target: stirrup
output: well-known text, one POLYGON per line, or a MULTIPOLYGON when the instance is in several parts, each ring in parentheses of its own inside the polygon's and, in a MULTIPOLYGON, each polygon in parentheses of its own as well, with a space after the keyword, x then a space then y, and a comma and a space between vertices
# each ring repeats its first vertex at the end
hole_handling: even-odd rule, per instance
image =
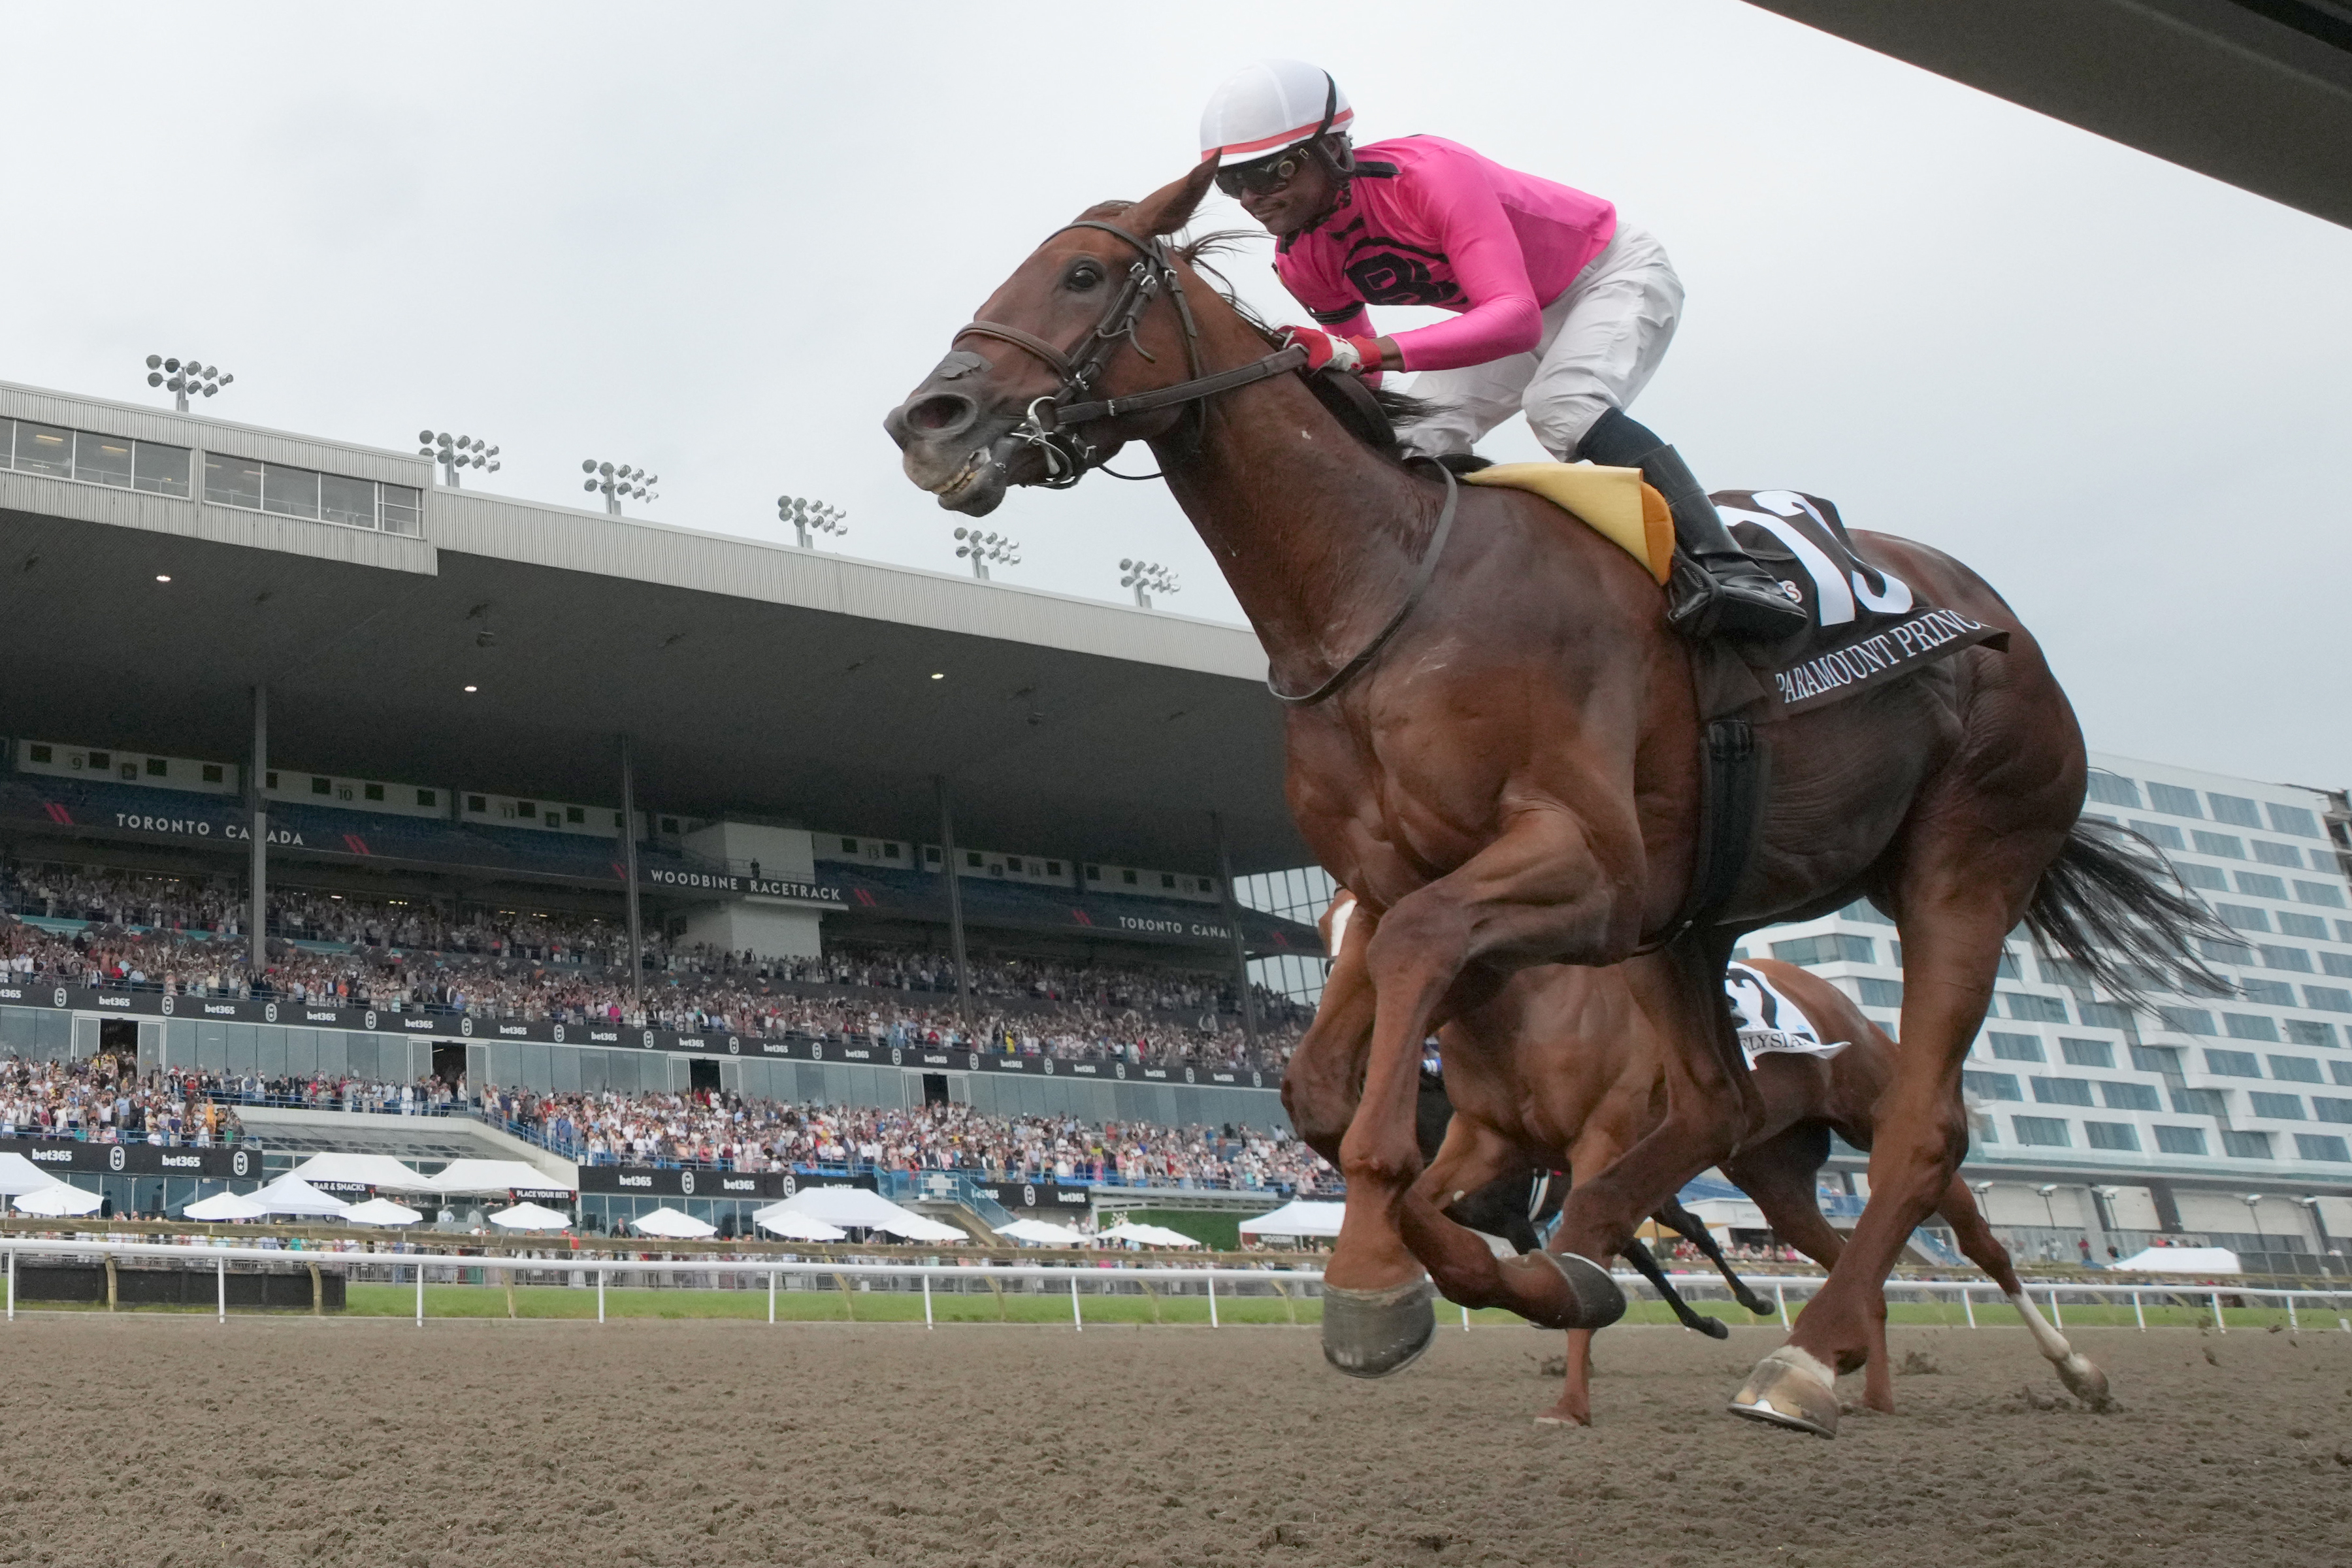
MULTIPOLYGON (((1804 632, 1810 621, 1801 603, 1789 599, 1775 584, 1769 589, 1714 576, 1684 552, 1677 551, 1673 559, 1667 585, 1669 623, 1679 634, 1697 642, 1718 637, 1730 640, 1765 642, 1780 640, 1804 632)), ((1742 577, 1753 576, 1759 584, 1772 581, 1750 563, 1742 577)))

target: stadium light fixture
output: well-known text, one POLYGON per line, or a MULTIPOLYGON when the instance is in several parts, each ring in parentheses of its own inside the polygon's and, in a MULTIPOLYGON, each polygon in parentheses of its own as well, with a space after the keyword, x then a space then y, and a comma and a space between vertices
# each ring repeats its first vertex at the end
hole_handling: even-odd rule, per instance
POLYGON ((169 584, 173 580, 170 574, 160 574, 155 576, 156 583, 169 584))
POLYGON ((502 466, 498 459, 500 447, 487 444, 479 438, 426 429, 419 431, 419 453, 440 463, 446 486, 458 489, 460 472, 467 467, 497 473, 502 466))
POLYGON ((788 496, 777 497, 779 520, 794 527, 800 549, 812 549, 811 537, 812 532, 846 535, 845 510, 810 498, 788 496))
POLYGON ((464 693, 472 694, 478 692, 478 687, 473 684, 467 684, 463 687, 464 693))
POLYGON ((648 475, 643 468, 589 458, 583 460, 582 468, 587 477, 583 483, 583 490, 604 495, 607 512, 614 516, 621 516, 623 500, 647 501, 658 499, 658 494, 650 488, 659 482, 658 475, 648 475))
POLYGON ((970 559, 976 580, 990 581, 989 565, 1019 565, 1022 561, 1020 542, 1003 535, 958 526, 952 535, 960 542, 956 552, 958 559, 970 559))
POLYGON ((1163 565, 1137 559, 1123 559, 1118 563, 1121 573, 1120 586, 1133 591, 1137 606, 1148 609, 1152 607, 1150 594, 1172 595, 1181 590, 1176 574, 1163 565))
POLYGON ((146 356, 147 382, 151 387, 163 387, 174 393, 176 412, 189 413, 191 394, 210 397, 235 380, 233 374, 223 374, 216 365, 203 364, 196 361, 151 354, 146 356))

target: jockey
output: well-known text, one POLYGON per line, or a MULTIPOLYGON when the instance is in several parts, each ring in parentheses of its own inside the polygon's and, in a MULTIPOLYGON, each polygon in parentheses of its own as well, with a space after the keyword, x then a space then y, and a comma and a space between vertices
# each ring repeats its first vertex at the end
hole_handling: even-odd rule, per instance
POLYGON ((1439 406, 1399 433, 1407 449, 1466 470, 1475 440, 1522 410, 1540 442, 1556 458, 1638 468, 1670 504, 1679 552, 1696 569, 1675 572, 1668 615, 1685 635, 1772 640, 1804 629, 1804 611, 1738 547, 1677 451, 1623 412, 1654 373, 1677 325, 1684 289, 1658 241, 1619 218, 1610 201, 1498 165, 1458 143, 1422 135, 1351 147, 1352 110, 1328 73, 1296 60, 1267 60, 1230 78, 1216 89, 1202 120, 1202 158, 1219 161, 1218 185, 1277 237, 1276 272, 1320 326, 1287 328, 1289 339, 1310 349, 1310 368, 1419 372, 1413 394, 1439 406), (1391 336, 1374 336, 1367 304, 1437 306, 1458 318, 1391 336))

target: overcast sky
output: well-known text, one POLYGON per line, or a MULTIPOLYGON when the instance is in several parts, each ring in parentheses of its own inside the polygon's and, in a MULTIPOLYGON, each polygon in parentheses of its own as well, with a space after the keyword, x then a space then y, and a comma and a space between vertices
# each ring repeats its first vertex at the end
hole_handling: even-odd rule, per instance
MULTIPOLYGON (((641 464, 662 474, 659 521, 772 539, 779 491, 845 506, 850 554, 952 571, 951 517, 906 482, 878 421, 945 350, 949 335, 1045 233, 1093 200, 1140 195, 1186 170, 1207 90, 1250 58, 1295 54, 1332 68, 1356 102, 1361 140, 1425 131, 1607 197, 1664 241, 1689 289, 1682 334, 1634 413, 1679 445, 1711 486, 1803 488, 1838 501, 1850 523, 1926 539, 1980 569, 2043 639, 2097 749, 2320 786, 2352 783, 2352 740, 2342 722, 2346 494, 2352 487, 2352 234, 1729 0, 1434 7, 1372 3, 1104 7, 1011 16, 964 5, 445 5, 13 8, 1 117, 11 174, 0 275, 0 379, 141 401, 149 352, 215 361, 238 379, 205 413, 400 448, 425 424, 501 444, 500 492, 577 506, 583 457, 641 464)), ((1238 609, 1162 488, 1092 479, 1072 493, 1016 493, 988 523, 1024 543, 1019 583, 1113 599, 1122 554, 1173 565, 1181 613, 1238 621, 1238 609)), ((1259 249, 1232 275, 1276 319, 1293 319, 1259 249)), ((1517 422, 1483 448, 1503 458, 1540 455, 1517 422)), ((1220 200, 1205 222, 1247 222, 1220 200)))

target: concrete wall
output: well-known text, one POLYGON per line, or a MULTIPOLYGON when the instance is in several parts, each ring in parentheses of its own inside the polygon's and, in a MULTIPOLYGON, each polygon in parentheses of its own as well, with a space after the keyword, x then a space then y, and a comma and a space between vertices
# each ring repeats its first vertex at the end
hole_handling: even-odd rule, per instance
MULTIPOLYGON (((716 949, 739 952, 748 951, 765 958, 821 956, 820 910, 761 899, 745 900, 705 906, 688 914, 685 937, 688 944, 705 943, 716 949)), ((763 874, 769 871, 764 855, 761 858, 763 874)))
POLYGON ((811 836, 807 830, 722 821, 686 836, 684 843, 688 851, 708 859, 725 863, 729 869, 740 875, 750 874, 750 862, 758 861, 762 877, 805 881, 814 877, 811 836))

